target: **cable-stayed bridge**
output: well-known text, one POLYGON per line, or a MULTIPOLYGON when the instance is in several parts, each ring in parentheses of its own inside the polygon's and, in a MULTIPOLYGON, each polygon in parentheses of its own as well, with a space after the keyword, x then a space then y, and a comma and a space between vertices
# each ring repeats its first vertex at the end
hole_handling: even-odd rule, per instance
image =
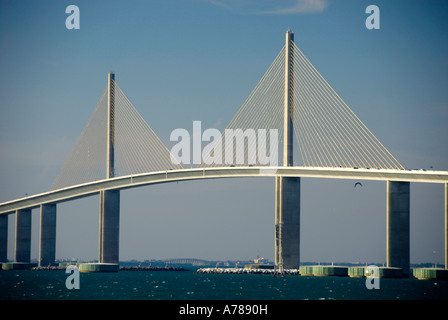
POLYGON ((55 263, 57 203, 100 194, 99 264, 119 264, 119 249, 120 190, 153 184, 185 180, 243 177, 274 177, 275 183, 275 263, 278 268, 297 268, 300 264, 300 177, 377 180, 387 181, 387 267, 397 267, 409 272, 409 218, 410 182, 445 183, 445 267, 448 267, 448 233, 447 229, 448 211, 448 171, 407 171, 362 122, 325 80, 295 44, 293 32, 287 31, 285 44, 256 86, 223 132, 211 129, 206 130, 203 135, 210 143, 202 150, 190 149, 190 139, 183 139, 176 146, 169 150, 125 95, 115 80, 115 74, 109 73, 107 85, 92 114, 59 174, 48 192, 6 202, 0 204, 0 261, 7 261, 8 215, 15 214, 16 222, 14 263, 29 263, 31 243, 31 209, 40 208, 41 214, 39 264, 44 266, 55 263), (192 155, 195 166, 184 168, 183 164, 190 163, 192 155))

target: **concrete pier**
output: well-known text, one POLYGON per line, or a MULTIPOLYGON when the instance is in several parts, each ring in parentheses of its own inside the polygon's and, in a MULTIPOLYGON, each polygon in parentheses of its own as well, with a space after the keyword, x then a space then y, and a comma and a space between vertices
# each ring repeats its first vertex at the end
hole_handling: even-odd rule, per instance
POLYGON ((275 265, 287 269, 294 269, 299 268, 300 264, 300 178, 294 177, 276 177, 276 187, 275 206, 276 210, 275 221, 275 265))
POLYGON ((56 204, 42 204, 40 208, 41 217, 40 218, 40 237, 39 260, 39 266, 55 265, 56 245, 56 204))
POLYGON ((80 264, 79 265, 79 271, 83 273, 93 273, 102 272, 100 273, 107 272, 118 272, 119 270, 119 266, 118 264, 110 263, 82 263, 80 264))
POLYGON ((439 268, 416 268, 418 269, 413 269, 413 276, 418 279, 425 280, 448 280, 448 270, 439 268))
POLYGON ((313 266, 312 271, 313 272, 313 276, 323 277, 330 276, 341 276, 343 277, 348 276, 348 267, 342 266, 313 266))
POLYGON ((8 233, 8 215, 4 214, 0 216, 0 262, 6 262, 7 260, 7 253, 8 233))
POLYGON ((113 263, 118 264, 119 260, 119 231, 120 209, 120 190, 112 190, 108 191, 100 191, 100 232, 99 255, 99 263, 113 263))
POLYGON ((388 181, 387 184, 387 267, 401 268, 406 276, 410 274, 410 182, 404 182, 388 181))
MULTIPOLYGON (((378 272, 375 276, 375 277, 384 278, 399 278, 408 277, 408 274, 404 275, 402 269, 400 268, 378 267, 378 272)), ((348 267, 348 276, 351 277, 367 277, 366 272, 368 269, 368 267, 348 267)))
POLYGON ((14 261, 22 263, 30 263, 31 251, 31 209, 21 209, 16 211, 16 222, 15 245, 15 256, 14 261))

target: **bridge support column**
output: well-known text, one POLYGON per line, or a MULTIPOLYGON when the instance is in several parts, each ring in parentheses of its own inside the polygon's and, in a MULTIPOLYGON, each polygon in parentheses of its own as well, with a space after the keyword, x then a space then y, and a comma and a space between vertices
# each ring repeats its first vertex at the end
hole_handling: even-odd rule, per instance
POLYGON ((0 215, 0 262, 7 262, 7 253, 8 233, 8 216, 7 214, 4 214, 0 215))
POLYGON ((100 224, 99 259, 99 263, 110 263, 119 264, 119 233, 120 199, 120 190, 105 190, 100 192, 100 224))
POLYGON ((15 245, 15 262, 30 263, 31 249, 31 209, 21 209, 16 211, 16 222, 15 245))
POLYGON ((281 268, 290 269, 299 268, 300 264, 300 178, 296 177, 276 177, 275 204, 275 265, 281 268))
POLYGON ((402 268, 405 275, 409 275, 410 271, 410 182, 404 182, 388 181, 387 184, 387 267, 393 267, 402 268))
POLYGON ((55 264, 56 243, 56 204, 42 204, 40 208, 41 213, 40 222, 40 238, 39 261, 39 266, 46 266, 55 264))

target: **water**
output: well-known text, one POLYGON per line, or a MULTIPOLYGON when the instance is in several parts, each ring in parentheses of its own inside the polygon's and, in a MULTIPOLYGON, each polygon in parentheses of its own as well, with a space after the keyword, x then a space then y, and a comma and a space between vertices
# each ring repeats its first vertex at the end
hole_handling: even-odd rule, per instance
POLYGON ((448 299, 448 281, 439 281, 408 279, 380 279, 380 289, 366 289, 364 278, 334 277, 316 277, 296 276, 274 277, 270 275, 226 274, 198 274, 192 271, 123 271, 116 273, 80 273, 80 289, 66 289, 66 280, 69 275, 62 271, 9 271, 0 271, 0 300, 109 300, 129 300, 133 299, 144 300, 426 300, 435 300, 448 299))

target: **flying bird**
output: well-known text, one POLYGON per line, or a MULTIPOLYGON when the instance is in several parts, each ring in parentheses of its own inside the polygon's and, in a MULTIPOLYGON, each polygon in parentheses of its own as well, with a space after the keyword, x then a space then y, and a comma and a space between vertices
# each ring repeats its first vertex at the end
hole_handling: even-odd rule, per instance
POLYGON ((358 184, 359 185, 362 187, 362 184, 360 182, 356 182, 354 186, 355 188, 358 184))

